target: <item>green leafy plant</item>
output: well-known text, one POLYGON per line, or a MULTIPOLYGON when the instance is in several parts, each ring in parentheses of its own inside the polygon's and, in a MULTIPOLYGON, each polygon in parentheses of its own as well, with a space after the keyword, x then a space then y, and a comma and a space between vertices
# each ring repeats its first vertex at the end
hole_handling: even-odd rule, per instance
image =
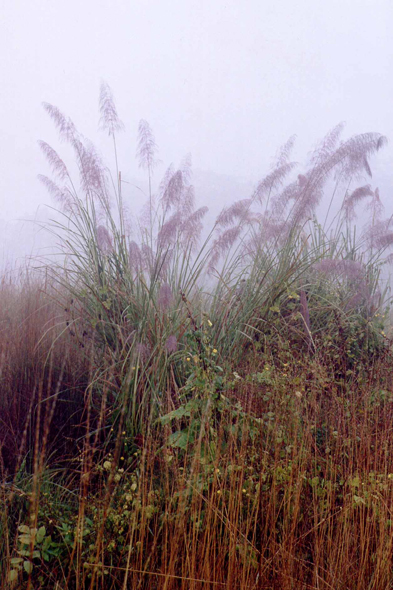
POLYGON ((25 525, 18 526, 18 534, 17 539, 18 543, 17 556, 10 559, 10 563, 12 567, 8 575, 8 579, 11 583, 16 580, 20 571, 24 571, 28 575, 32 575, 34 564, 34 560, 42 560, 49 562, 52 557, 57 557, 59 553, 58 549, 59 545, 53 542, 51 536, 46 534, 46 528, 42 526, 38 528, 25 525))

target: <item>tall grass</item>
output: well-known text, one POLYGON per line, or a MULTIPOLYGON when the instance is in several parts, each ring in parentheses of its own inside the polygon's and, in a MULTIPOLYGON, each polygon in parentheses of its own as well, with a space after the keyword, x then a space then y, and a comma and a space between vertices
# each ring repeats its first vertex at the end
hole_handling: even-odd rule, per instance
POLYGON ((52 588, 387 588, 392 581, 391 523, 393 471, 390 437, 392 362, 388 326, 389 291, 381 287, 380 275, 393 239, 389 220, 383 220, 379 192, 369 185, 351 186, 370 170, 368 159, 384 145, 385 137, 370 132, 341 142, 342 125, 334 129, 313 152, 305 172, 294 178, 296 164, 290 161, 294 137, 279 152, 274 166, 250 196, 223 209, 211 230, 203 231, 204 207, 196 208, 189 156, 175 169, 170 167, 155 194, 153 186, 158 147, 147 121, 140 124, 137 157, 148 175, 149 195, 140 219, 131 218, 123 193, 123 176, 118 165, 116 135, 122 128, 109 86, 103 84, 100 95, 100 126, 113 140, 117 175, 113 178, 94 147, 56 107, 44 105, 64 140, 73 148, 80 175, 75 181, 61 157, 45 141, 40 143, 57 179, 41 178, 60 205, 63 217, 49 228, 62 240, 63 263, 45 265, 44 272, 22 274, 19 280, 3 280, 1 294, 1 499, 1 587, 52 588), (333 200, 343 196, 333 225, 317 223, 318 204, 334 180, 333 200), (369 202, 371 223, 360 230, 353 225, 357 209, 366 198, 369 202))

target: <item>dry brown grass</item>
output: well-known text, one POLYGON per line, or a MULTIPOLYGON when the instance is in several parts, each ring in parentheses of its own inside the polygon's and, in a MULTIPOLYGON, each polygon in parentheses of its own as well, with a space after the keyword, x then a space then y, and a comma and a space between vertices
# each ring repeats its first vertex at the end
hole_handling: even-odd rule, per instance
POLYGON ((239 414, 234 405, 220 407, 218 415, 204 414, 210 428, 184 451, 166 445, 167 429, 147 421, 143 435, 131 436, 120 417, 111 436, 105 426, 112 423, 107 400, 114 382, 107 373, 108 390, 102 390, 100 419, 93 396, 82 388, 86 367, 78 358, 81 353, 70 334, 60 334, 62 322, 67 321, 40 282, 31 281, 20 286, 3 283, 1 292, 2 310, 2 457, 9 469, 1 490, 4 507, 2 522, 2 589, 13 587, 6 579, 12 566, 9 560, 18 555, 17 527, 22 523, 44 528, 57 544, 48 562, 36 557, 31 576, 20 571, 17 588, 158 588, 162 589, 247 588, 334 588, 378 590, 389 587, 392 580, 393 424, 392 360, 388 352, 341 381, 329 357, 311 355, 307 358, 286 350, 272 358, 258 346, 236 370, 244 379, 233 382, 226 394, 240 401, 247 414, 239 414), (53 405, 46 400, 54 395, 61 406, 59 393, 72 385, 79 385, 79 416, 64 426, 64 436, 74 439, 73 456, 64 461, 56 432, 65 414, 55 412, 49 425, 53 405), (29 451, 28 460, 12 486, 12 453, 19 457, 29 451), (78 442, 72 427, 79 423, 85 436, 78 442), (215 453, 206 456, 206 443, 214 443, 215 453), (110 442, 97 433, 97 423, 107 433, 110 442), (49 449, 58 453, 50 459, 49 449))

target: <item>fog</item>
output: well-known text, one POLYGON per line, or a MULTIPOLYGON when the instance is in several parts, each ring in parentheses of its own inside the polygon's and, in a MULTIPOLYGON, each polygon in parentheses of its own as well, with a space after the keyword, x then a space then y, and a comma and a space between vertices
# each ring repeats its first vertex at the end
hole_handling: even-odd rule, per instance
MULTIPOLYGON (((34 229, 34 220, 47 220, 52 215, 45 205, 55 206, 36 176, 50 171, 36 141, 41 139, 61 149, 55 128, 42 107, 43 100, 55 105, 72 118, 79 130, 97 144, 111 165, 114 161, 109 138, 98 132, 98 92, 102 79, 111 86, 126 131, 118 136, 119 160, 123 178, 132 186, 146 182, 135 159, 138 121, 143 118, 150 122, 158 145, 161 164, 154 175, 156 184, 170 162, 178 163, 187 152, 192 154, 197 201, 208 205, 214 212, 235 199, 247 197, 253 186, 267 171, 278 148, 294 133, 297 137, 294 159, 302 163, 318 140, 341 121, 347 122, 344 136, 371 131, 381 132, 392 141, 393 42, 391 36, 393 6, 390 0, 298 0, 226 0, 151 0, 144 2, 117 0, 50 1, 2 0, 0 50, 1 94, 0 179, 2 264, 7 258, 19 258, 49 245, 48 237, 34 229)), ((392 214, 393 149, 391 143, 370 161, 373 172, 372 187, 379 187, 387 212, 392 214)), ((140 207, 143 199, 141 191, 129 189, 127 196, 133 209, 140 207)))

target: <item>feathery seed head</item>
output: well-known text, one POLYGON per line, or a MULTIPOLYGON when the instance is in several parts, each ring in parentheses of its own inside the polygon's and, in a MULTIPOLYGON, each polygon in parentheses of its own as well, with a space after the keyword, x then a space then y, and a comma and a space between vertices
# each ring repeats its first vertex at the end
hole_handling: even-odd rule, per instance
POLYGON ((112 91, 108 84, 106 82, 102 82, 100 88, 99 102, 100 118, 100 129, 107 131, 109 135, 114 135, 115 133, 124 129, 124 125, 119 118, 115 104, 112 91))
POLYGON ((162 284, 159 290, 157 301, 159 306, 163 311, 167 311, 171 305, 173 301, 173 294, 170 285, 167 283, 163 283, 165 284, 162 284))
POLYGON ((177 339, 175 335, 170 335, 167 339, 165 345, 166 351, 170 354, 176 352, 178 349, 178 343, 177 339))
POLYGON ((157 163, 156 157, 157 147, 153 133, 149 124, 145 119, 141 119, 138 128, 138 138, 137 157, 139 161, 139 166, 152 172, 157 163))

